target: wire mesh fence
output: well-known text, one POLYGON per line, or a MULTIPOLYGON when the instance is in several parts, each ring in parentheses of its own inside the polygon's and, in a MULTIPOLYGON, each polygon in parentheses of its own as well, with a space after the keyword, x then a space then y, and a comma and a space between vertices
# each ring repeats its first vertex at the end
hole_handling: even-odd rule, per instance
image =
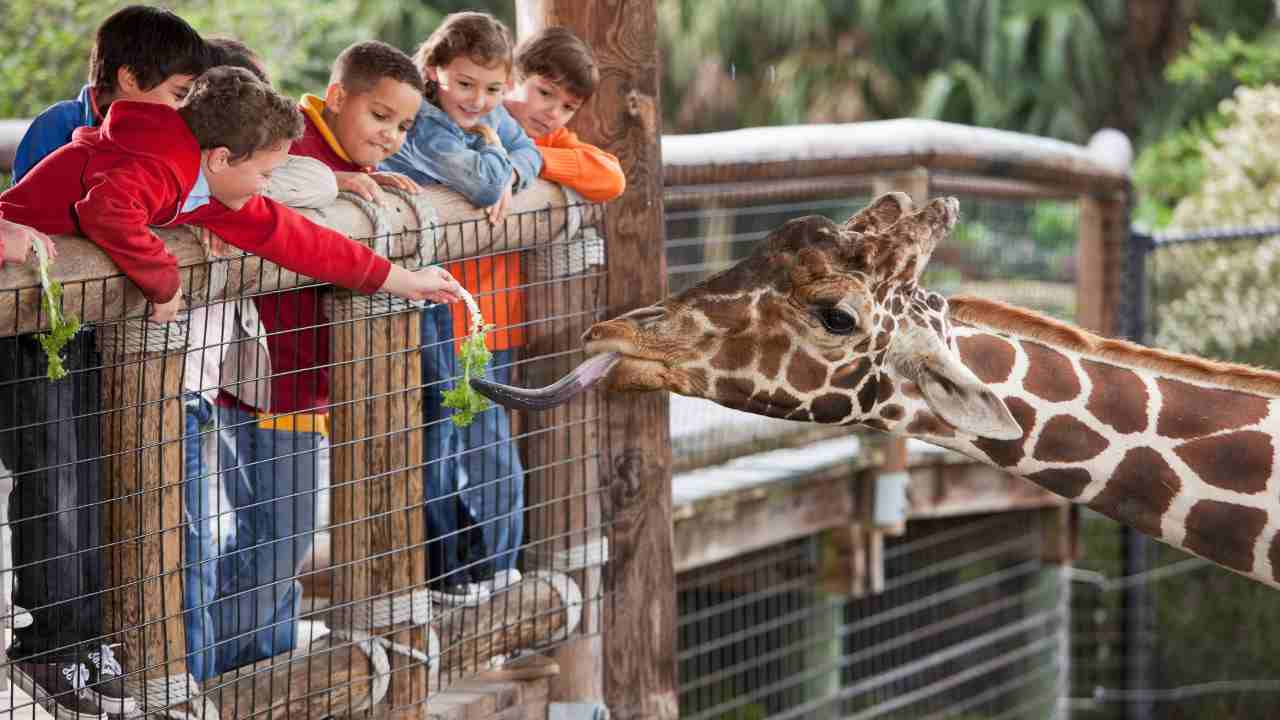
POLYGON ((849 598, 819 591, 822 543, 816 535, 679 576, 679 681, 682 718, 1055 718, 1068 673, 1069 584, 1062 567, 1043 563, 1039 556, 1040 529, 1037 513, 1010 514, 913 523, 910 534, 885 543, 885 592, 865 598, 849 598))
MULTIPOLYGON (((1274 590, 1160 542, 1128 546, 1123 529, 1108 518, 1086 513, 1082 531, 1084 542, 1092 551, 1083 556, 1073 582, 1073 684, 1069 703, 1075 716, 1089 718, 1268 717, 1280 696, 1279 669, 1270 650, 1277 640, 1270 630, 1280 610, 1274 590)), ((1280 368, 1280 326, 1274 322, 1278 304, 1276 251, 1280 227, 1215 228, 1172 234, 1133 233, 1130 269, 1126 279, 1125 326, 1130 337, 1154 347, 1271 369, 1280 368)))
MULTIPOLYGON (((608 596, 603 571, 610 521, 598 465, 605 441, 603 400, 596 394, 577 399, 550 418, 514 418, 491 406, 464 428, 443 398, 466 380, 456 354, 472 323, 464 309, 361 295, 319 284, 257 258, 237 254, 183 265, 188 308, 176 323, 149 324, 120 274, 65 282, 60 300, 42 305, 39 286, 4 289, 0 352, 0 448, 8 511, 1 521, 0 607, 9 648, 0 677, 16 688, 0 713, 163 714, 174 707, 198 717, 320 717, 403 711, 463 677, 522 660, 520 656, 599 631, 608 596), (60 352, 66 375, 59 380, 35 329, 47 327, 51 305, 84 323, 60 352)), ((384 251, 402 245, 404 266, 444 263, 475 296, 489 327, 490 370, 499 381, 539 381, 578 359, 580 329, 600 318, 607 293, 601 208, 580 204, 511 214, 496 228, 481 220, 440 224, 406 199, 399 209, 418 215, 414 227, 368 215, 375 232, 355 238, 384 251)))

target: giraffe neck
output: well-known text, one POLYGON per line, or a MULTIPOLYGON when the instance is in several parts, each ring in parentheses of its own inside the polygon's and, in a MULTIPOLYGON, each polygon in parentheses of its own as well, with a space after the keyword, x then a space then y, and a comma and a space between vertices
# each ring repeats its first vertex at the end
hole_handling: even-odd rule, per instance
POLYGON ((1163 541, 1268 584, 1280 587, 1280 478, 1273 472, 1280 433, 1280 374, 1270 378, 1256 371, 1219 366, 1220 373, 1205 372, 1206 362, 1136 349, 1113 341, 1101 341, 1042 318, 1044 332, 1028 333, 1023 321, 1031 316, 998 316, 993 320, 961 317, 953 333, 962 361, 1005 402, 1025 433, 1019 440, 997 441, 955 435, 931 419, 922 401, 910 408, 905 432, 950 448, 1017 475, 1163 541), (1265 392, 1268 381, 1277 391, 1265 392))

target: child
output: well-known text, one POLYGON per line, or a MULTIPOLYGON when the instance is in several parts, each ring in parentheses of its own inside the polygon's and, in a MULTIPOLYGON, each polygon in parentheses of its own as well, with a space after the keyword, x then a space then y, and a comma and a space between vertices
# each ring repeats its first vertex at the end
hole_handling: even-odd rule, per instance
MULTIPOLYGON (((415 53, 415 61, 427 84, 427 98, 403 147, 380 167, 403 173, 421 183, 443 183, 465 196, 476 206, 488 208, 491 224, 504 218, 512 194, 527 187, 543 167, 537 148, 500 103, 510 83, 512 52, 510 33, 502 23, 487 13, 459 12, 449 15, 415 53)), ((467 430, 457 430, 446 419, 427 423, 427 457, 441 459, 426 467, 427 511, 430 573, 443 593, 441 600, 470 599, 486 591, 479 583, 497 587, 519 579, 514 566, 523 531, 523 469, 510 436, 510 423, 504 408, 495 407, 479 416, 467 430), (469 522, 482 523, 486 547, 472 551, 462 534, 469 522), (458 495, 467 486, 502 501, 482 507, 467 507, 476 494, 458 495), (456 465, 444 459, 464 452, 456 465)), ((479 299, 485 319, 505 329, 489 337, 494 369, 510 365, 511 349, 521 343, 523 317, 518 297, 502 291, 519 282, 519 254, 507 253, 448 266, 479 299)), ((424 414, 429 418, 444 418, 440 392, 456 376, 453 340, 469 334, 470 320, 463 315, 455 320, 443 305, 423 312, 423 377, 426 389, 424 414)))
MULTIPOLYGON (((11 509, 16 604, 31 609, 32 625, 16 629, 8 652, 18 684, 54 712, 56 703, 77 713, 126 713, 135 709, 119 677, 121 671, 109 647, 100 645, 102 578, 99 529, 100 497, 98 403, 99 366, 92 330, 75 336, 64 350, 69 377, 57 383, 47 382, 45 354, 32 334, 0 340, 0 429, 0 453, 16 479, 11 509)), ((70 141, 76 127, 99 125, 115 100, 137 100, 175 107, 186 95, 193 80, 205 68, 205 43, 183 19, 164 9, 130 5, 105 18, 97 30, 89 62, 88 82, 76 100, 57 103, 38 116, 21 139, 13 164, 13 179, 19 186, 41 160, 70 141)))
POLYGON ((543 160, 542 178, 570 187, 589 202, 605 202, 620 196, 625 190, 625 176, 616 157, 578 139, 575 133, 565 127, 584 103, 592 97, 599 81, 599 72, 589 47, 565 27, 548 27, 534 34, 522 42, 516 53, 517 86, 504 100, 504 106, 536 144, 543 160))
MULTIPOLYGON (((18 222, 47 234, 81 232, 102 247, 153 304, 152 319, 167 322, 175 317, 182 298, 176 260, 146 226, 192 224, 207 228, 228 242, 305 275, 365 292, 381 291, 415 299, 445 300, 454 297, 456 282, 442 269, 407 272, 338 233, 319 226, 258 194, 273 169, 285 160, 289 143, 302 134, 302 117, 290 103, 242 69, 223 67, 208 71, 195 82, 189 100, 177 111, 162 106, 128 101, 116 103, 101 129, 80 130, 71 142, 42 162, 23 183, 0 195, 0 218, 18 222)), ((261 504, 248 510, 274 521, 257 524, 271 535, 243 539, 260 559, 254 566, 270 568, 288 557, 287 577, 308 550, 311 529, 294 521, 294 505, 311 505, 305 494, 315 488, 272 487, 274 495, 257 497, 261 504), (304 499, 280 501, 279 497, 304 499)), ((268 622, 290 623, 290 618, 238 618, 254 625, 218 628, 218 638, 251 643, 255 630, 268 622)))
POLYGON ((56 103, 35 118, 19 143, 12 166, 12 180, 16 184, 43 158, 70 141, 73 130, 78 127, 100 125, 112 101, 123 99, 162 103, 174 107, 184 99, 195 77, 206 69, 206 47, 199 35, 182 19, 168 10, 147 6, 135 5, 126 7, 109 16, 98 28, 89 61, 89 80, 76 99, 56 103))
MULTIPOLYGON (((257 314, 265 328, 271 373, 268 391, 255 399, 233 397, 226 383, 217 398, 221 465, 235 475, 228 483, 232 504, 238 507, 260 502, 253 489, 290 481, 277 476, 292 473, 296 484, 315 488, 317 467, 308 452, 322 449, 327 441, 329 394, 330 330, 317 289, 308 288, 256 297, 257 314)), ((368 172, 400 147, 422 101, 423 82, 412 62, 404 53, 382 42, 364 42, 349 47, 338 56, 324 100, 307 94, 301 102, 305 130, 289 149, 292 155, 326 165, 337 173, 339 186, 375 199, 380 196, 379 183, 419 191, 417 184, 400 175, 368 172)), ((294 617, 298 601, 292 583, 280 583, 293 575, 295 564, 277 566, 274 578, 262 575, 271 568, 250 567, 251 555, 243 552, 241 566, 233 575, 222 579, 223 594, 236 597, 218 609, 224 625, 234 624, 234 616, 269 618, 274 622, 294 617), (244 586, 236 588, 237 576, 244 586)), ((274 639, 265 633, 248 648, 235 641, 218 647, 217 672, 292 648, 293 635, 277 629, 274 639)), ((252 529, 237 528, 235 546, 251 547, 252 529)), ((313 501, 313 494, 299 498, 298 506, 313 501)), ((294 530, 315 526, 313 517, 294 530)))

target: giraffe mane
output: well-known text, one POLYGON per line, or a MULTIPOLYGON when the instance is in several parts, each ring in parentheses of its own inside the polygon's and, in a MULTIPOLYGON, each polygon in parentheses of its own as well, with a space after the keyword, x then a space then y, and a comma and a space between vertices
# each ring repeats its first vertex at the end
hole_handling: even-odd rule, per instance
POLYGON ((952 319, 961 323, 1008 333, 1023 338, 1037 341, 1092 357, 1132 367, 1146 369, 1187 380, 1271 396, 1280 396, 1280 373, 1240 364, 1218 362, 1189 355, 1149 348, 1128 341, 1101 337, 1077 327, 1039 313, 992 300, 970 296, 958 296, 948 299, 952 319))

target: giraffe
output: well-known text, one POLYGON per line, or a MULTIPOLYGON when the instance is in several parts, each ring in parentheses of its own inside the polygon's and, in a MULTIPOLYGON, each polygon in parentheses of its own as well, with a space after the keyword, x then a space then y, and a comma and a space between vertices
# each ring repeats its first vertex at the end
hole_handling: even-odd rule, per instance
POLYGON ((590 359, 552 388, 531 391, 477 382, 477 389, 514 408, 554 405, 602 377, 611 391, 674 391, 749 412, 801 421, 855 425, 923 439, 1019 476, 1172 545, 1267 584, 1280 588, 1280 474, 1274 473, 1280 434, 1280 374, 1165 352, 1091 334, 1068 324, 994 301, 969 297, 946 299, 917 284, 936 242, 945 237, 959 216, 955 198, 934 200, 916 211, 907 195, 889 192, 840 225, 816 215, 790 221, 771 234, 748 259, 701 284, 657 304, 592 326, 583 336, 590 359))

